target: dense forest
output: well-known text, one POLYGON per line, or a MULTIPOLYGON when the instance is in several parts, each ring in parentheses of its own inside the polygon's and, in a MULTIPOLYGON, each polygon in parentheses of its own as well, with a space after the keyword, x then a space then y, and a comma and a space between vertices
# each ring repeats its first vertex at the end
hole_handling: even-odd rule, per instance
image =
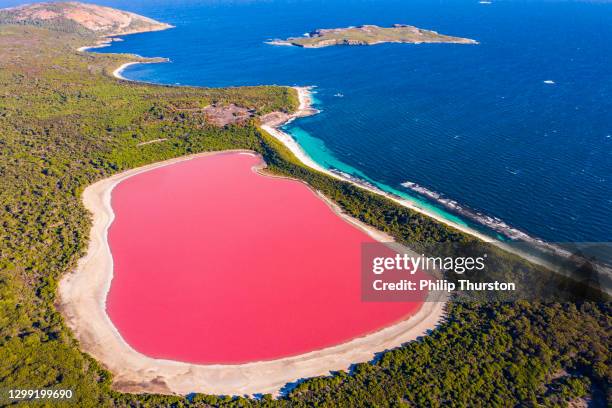
POLYGON ((260 152, 268 164, 267 171, 298 178, 327 195, 349 214, 406 242, 471 241, 470 237, 374 194, 302 166, 282 145, 259 128, 257 116, 273 111, 292 111, 298 106, 294 90, 277 86, 218 89, 158 86, 117 81, 108 73, 134 56, 81 53, 74 50, 96 40, 89 33, 7 24, 0 26, 0 288, 0 389, 60 387, 74 390, 75 400, 64 405, 84 407, 115 406, 149 407, 154 406, 349 406, 563 406, 588 402, 602 406, 611 404, 610 303, 547 303, 529 302, 495 303, 449 303, 446 322, 428 336, 379 355, 372 363, 356 364, 348 371, 288 384, 279 400, 266 395, 251 399, 240 396, 178 396, 122 394, 112 390, 112 375, 80 349, 55 307, 57 283, 61 274, 73 268, 87 247, 90 219, 79 198, 85 186, 119 171, 174 157, 204 151, 243 148, 260 152), (216 127, 209 124, 199 108, 211 105, 235 104, 253 111, 255 117, 243 124, 216 127), (166 139, 158 143, 141 144, 155 139, 166 139))

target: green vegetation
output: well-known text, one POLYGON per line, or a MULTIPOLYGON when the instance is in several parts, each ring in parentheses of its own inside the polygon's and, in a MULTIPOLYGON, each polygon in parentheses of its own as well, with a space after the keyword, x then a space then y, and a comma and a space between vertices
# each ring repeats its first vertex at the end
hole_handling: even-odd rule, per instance
POLYGON ((509 304, 450 304, 447 321, 431 335, 384 354, 373 363, 355 365, 350 374, 341 372, 331 376, 305 380, 278 401, 264 395, 261 400, 200 395, 186 397, 120 394, 111 390, 111 375, 81 351, 54 305, 59 275, 73 268, 86 249, 90 222, 79 196, 85 186, 119 171, 181 155, 210 150, 248 148, 263 154, 271 172, 300 178, 332 198, 347 212, 405 242, 470 241, 469 237, 375 195, 305 168, 278 142, 258 128, 256 117, 243 124, 218 128, 206 123, 203 106, 234 104, 262 114, 277 110, 290 111, 297 107, 295 91, 282 87, 257 87, 218 89, 181 88, 121 82, 107 74, 123 62, 135 59, 128 56, 83 54, 73 50, 96 40, 91 36, 31 26, 0 25, 0 299, 0 389, 53 387, 74 389, 78 407, 123 406, 348 406, 553 406, 590 395, 603 404, 610 403, 610 303, 546 304, 520 302, 509 304), (162 138, 168 140, 144 145, 139 143, 162 138))
POLYGON ((434 31, 426 30, 412 26, 397 24, 392 27, 381 27, 373 25, 364 25, 356 27, 352 27, 331 29, 318 29, 311 32, 308 36, 300 37, 293 37, 286 40, 273 40, 268 43, 275 45, 292 45, 307 48, 318 48, 339 45, 372 45, 384 43, 451 43, 476 44, 476 41, 469 39, 444 35, 438 33, 434 31))

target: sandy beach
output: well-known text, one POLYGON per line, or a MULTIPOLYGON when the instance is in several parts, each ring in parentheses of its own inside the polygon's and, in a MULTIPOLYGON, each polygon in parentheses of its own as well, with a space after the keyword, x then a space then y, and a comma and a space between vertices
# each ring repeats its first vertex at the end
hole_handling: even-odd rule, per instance
MULTIPOLYGON (((158 60, 152 61, 149 59, 140 61, 136 61, 125 63, 120 66, 112 72, 112 76, 118 79, 125 81, 134 81, 127 78, 122 75, 122 72, 128 67, 132 65, 143 64, 152 64, 165 62, 169 62, 169 59, 165 58, 158 58, 158 60)), ((139 56, 141 58, 145 58, 140 56, 139 56)))
POLYGON ((130 80, 126 78, 121 75, 121 74, 127 67, 141 63, 142 62, 129 62, 123 64, 113 71, 112 74, 115 77, 121 80, 125 80, 128 81, 130 80))
MULTIPOLYGON (((59 286, 59 308, 80 343, 82 349, 99 361, 114 374, 114 389, 126 392, 170 393, 183 394, 195 392, 236 395, 263 393, 277 394, 287 384, 303 378, 326 375, 335 370, 346 370, 351 364, 371 360, 376 352, 394 348, 425 334, 436 327, 444 317, 444 301, 428 301, 413 315, 401 322, 376 332, 339 345, 297 356, 275 360, 233 365, 204 365, 150 358, 136 351, 125 342, 106 313, 106 298, 113 276, 113 260, 107 240, 108 229, 114 217, 111 205, 111 192, 118 183, 139 173, 191 159, 223 152, 208 152, 160 162, 127 171, 97 182, 85 189, 83 195, 84 205, 93 215, 88 252, 79 262, 77 268, 63 277, 59 286)), ((389 237, 343 214, 338 214, 377 239, 389 242, 389 237)), ((339 211, 335 204, 326 200, 332 210, 339 211)))
POLYGON ((121 66, 115 70, 113 72, 113 76, 118 79, 120 79, 123 81, 130 81, 122 75, 121 74, 125 69, 131 65, 141 64, 139 63, 141 62, 126 62, 125 64, 121 64, 121 66))
POLYGON ((291 115, 277 114, 266 115, 262 120, 261 128, 273 136, 282 143, 305 165, 315 170, 319 171, 337 179, 349 182, 369 191, 386 197, 403 206, 428 216, 439 222, 476 237, 487 242, 492 242, 491 238, 471 228, 458 224, 446 219, 441 216, 419 206, 412 201, 395 196, 360 182, 324 168, 314 161, 308 155, 295 140, 292 136, 282 131, 280 127, 299 117, 309 116, 318 113, 316 109, 312 107, 312 87, 293 87, 297 91, 300 103, 297 111, 291 115))
MULTIPOLYGON (((113 70, 111 75, 116 78, 121 80, 128 81, 133 81, 129 79, 124 77, 122 73, 126 68, 132 65, 141 64, 145 64, 165 62, 169 62, 169 59, 165 58, 158 58, 154 61, 149 61, 154 58, 147 58, 136 55, 135 56, 143 59, 140 61, 133 61, 125 63, 113 70)), ((96 44, 87 46, 83 46, 76 49, 77 52, 94 52, 93 50, 101 48, 105 48, 111 46, 113 41, 120 41, 120 39, 114 37, 112 38, 104 38, 97 42, 96 44)), ((170 29, 172 26, 169 26, 170 29)))

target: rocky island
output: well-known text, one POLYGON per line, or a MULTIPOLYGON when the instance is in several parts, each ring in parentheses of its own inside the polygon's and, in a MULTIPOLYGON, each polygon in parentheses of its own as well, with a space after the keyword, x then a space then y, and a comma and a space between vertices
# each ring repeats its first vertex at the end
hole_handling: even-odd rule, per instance
POLYGON ((267 41, 268 44, 277 45, 297 46, 307 48, 317 48, 340 45, 374 45, 384 43, 411 43, 415 44, 424 43, 444 43, 477 44, 478 42, 471 39, 451 36, 440 34, 434 31, 422 29, 413 26, 401 24, 396 24, 391 27, 382 27, 374 25, 363 25, 354 27, 327 29, 318 29, 306 34, 301 37, 292 37, 285 40, 276 39, 267 41))

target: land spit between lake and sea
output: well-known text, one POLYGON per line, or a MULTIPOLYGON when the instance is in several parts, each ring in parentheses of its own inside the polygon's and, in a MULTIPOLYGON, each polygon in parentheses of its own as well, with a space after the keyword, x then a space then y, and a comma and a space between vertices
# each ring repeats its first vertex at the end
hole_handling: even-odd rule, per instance
MULTIPOLYGON (((456 223, 418 205, 414 202, 383 191, 360 180, 338 172, 324 168, 309 156, 292 136, 283 131, 282 127, 299 118, 315 115, 319 112, 313 105, 313 99, 312 94, 315 86, 294 86, 299 98, 299 106, 297 110, 290 114, 282 112, 275 112, 264 115, 261 119, 261 128, 278 140, 288 149, 292 152, 301 163, 310 168, 340 180, 348 182, 366 190, 386 197, 403 206, 423 214, 437 221, 487 242, 493 242, 491 237, 468 226, 456 223)), ((113 71, 112 75, 121 80, 137 82, 123 76, 123 71, 130 66, 143 63, 147 64, 152 62, 129 62, 123 64, 113 71)), ((517 251, 501 242, 495 242, 505 249, 511 252, 517 251)), ((530 260, 540 263, 536 258, 530 260)))

